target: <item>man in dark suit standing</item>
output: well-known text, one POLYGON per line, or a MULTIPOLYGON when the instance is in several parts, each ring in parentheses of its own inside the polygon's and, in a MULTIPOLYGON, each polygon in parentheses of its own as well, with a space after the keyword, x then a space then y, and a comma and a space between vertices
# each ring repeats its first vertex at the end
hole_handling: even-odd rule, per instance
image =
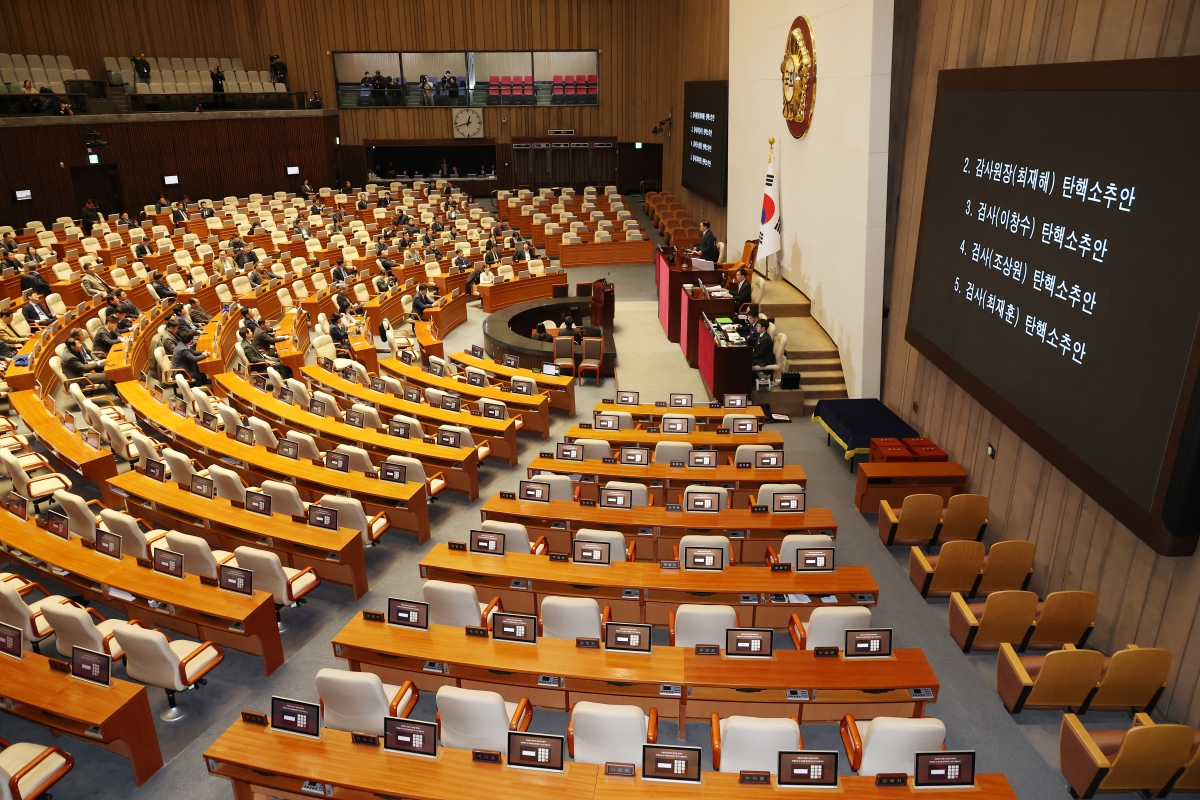
POLYGON ((710 222, 704 219, 701 224, 703 230, 701 240, 697 248, 702 258, 708 261, 716 262, 719 257, 719 251, 715 237, 711 230, 710 222))
POLYGON ((101 215, 92 199, 88 199, 84 207, 81 211, 81 224, 86 236, 90 236, 94 225, 98 224, 102 219, 101 215))
POLYGON ((751 284, 748 279, 747 270, 743 268, 739 268, 736 273, 734 282, 730 290, 737 307, 739 310, 743 305, 751 302, 751 284))

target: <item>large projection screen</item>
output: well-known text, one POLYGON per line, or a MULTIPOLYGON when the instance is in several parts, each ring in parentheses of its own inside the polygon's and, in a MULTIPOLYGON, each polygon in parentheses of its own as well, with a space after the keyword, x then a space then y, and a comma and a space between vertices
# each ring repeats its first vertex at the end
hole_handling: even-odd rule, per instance
POLYGON ((1196 223, 1200 185, 1200 58, 1181 58, 940 72, 906 339, 1127 526, 1163 554, 1192 553, 1196 526, 1169 514, 1190 487, 1181 485, 1194 453, 1189 415, 1197 373, 1197 333, 1200 322, 1200 243, 1196 223))

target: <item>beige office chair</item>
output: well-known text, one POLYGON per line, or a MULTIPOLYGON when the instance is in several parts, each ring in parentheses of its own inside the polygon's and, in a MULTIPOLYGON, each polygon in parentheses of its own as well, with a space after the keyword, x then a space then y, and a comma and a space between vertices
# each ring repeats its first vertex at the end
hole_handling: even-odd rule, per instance
POLYGON ((45 604, 40 606, 43 616, 54 632, 56 648, 59 654, 69 659, 73 657, 73 647, 77 646, 96 652, 107 653, 115 660, 123 658, 124 654, 119 645, 114 639, 113 628, 126 623, 118 619, 106 619, 94 609, 82 607, 72 602, 45 604))
POLYGON ((469 585, 430 580, 423 585, 423 598, 429 607, 428 614, 430 623, 464 628, 468 626, 487 626, 491 614, 497 610, 504 611, 499 597, 493 597, 489 603, 479 603, 475 588, 469 585))
POLYGON ((835 546, 833 538, 826 534, 788 534, 783 538, 778 555, 772 546, 768 545, 766 549, 766 561, 768 565, 776 563, 784 563, 791 564, 794 568, 796 564, 797 552, 801 550, 831 548, 835 546))
POLYGON ((0 738, 0 800, 50 800, 51 795, 47 791, 73 768, 73 756, 58 747, 23 742, 12 743, 0 738))
POLYGON ((423 482, 426 486, 429 503, 436 502, 436 496, 446 488, 447 484, 444 473, 439 471, 430 476, 426 475, 423 464, 417 459, 407 456, 391 455, 386 458, 389 463, 400 464, 406 466, 406 481, 423 482))
POLYGON ((608 481, 603 488, 606 489, 613 489, 630 490, 632 494, 632 498, 631 503, 632 507, 645 506, 649 505, 649 500, 648 489, 646 485, 639 483, 619 481, 608 481))
POLYGON ((851 715, 847 714, 840 723, 840 733, 848 758, 850 768, 859 774, 868 776, 883 773, 905 773, 912 776, 915 768, 915 753, 941 750, 945 739, 945 724, 934 718, 917 718, 877 717, 867 722, 859 722, 851 715))
POLYGON ((466 689, 445 685, 436 690, 438 735, 444 747, 459 749, 477 749, 507 752, 509 731, 527 731, 533 712, 529 699, 522 697, 518 703, 507 703, 499 693, 466 689))
POLYGON ((532 480, 550 484, 550 501, 563 501, 572 502, 578 500, 577 489, 573 483, 570 475, 564 475, 542 472, 534 476, 532 480))
POLYGON ((284 606, 296 607, 307 602, 304 597, 320 585, 321 579, 311 566, 300 570, 282 566, 278 555, 274 552, 243 546, 235 549, 234 554, 239 567, 254 571, 254 589, 271 593, 274 599, 279 630, 285 633, 291 625, 281 619, 280 612, 284 606))
POLYGON ((89 509, 93 504, 101 510, 104 506, 97 500, 86 501, 79 496, 62 490, 54 492, 53 501, 68 518, 68 527, 71 534, 90 541, 95 541, 95 531, 100 522, 100 517, 89 509))
POLYGON ((208 475, 214 482, 214 488, 215 496, 234 502, 244 502, 247 486, 238 473, 215 462, 207 469, 208 475))
POLYGON ((503 534, 505 538, 505 553, 528 553, 540 555, 546 552, 548 545, 544 536, 540 537, 534 542, 530 541, 528 532, 525 526, 519 523, 490 520, 482 522, 481 530, 493 533, 503 534))
POLYGON ((567 731, 568 752, 576 762, 598 764, 610 762, 640 764, 644 745, 657 743, 658 712, 652 706, 647 714, 638 706, 578 701, 572 708, 567 731))
POLYGON ((341 731, 370 733, 384 735, 384 717, 408 717, 418 700, 419 692, 411 680, 406 680, 399 686, 384 684, 377 674, 325 668, 316 673, 315 684, 319 695, 324 727, 341 731))
POLYGON ((137 519, 123 512, 105 508, 100 511, 100 529, 122 536, 122 554, 150 560, 152 550, 164 549, 165 545, 164 541, 167 531, 163 529, 143 530, 141 526, 151 527, 142 520, 137 519))
POLYGON ((702 494, 715 493, 717 496, 717 510, 724 510, 728 505, 728 491, 725 487, 709 486, 694 484, 685 488, 683 495, 683 504, 685 510, 692 510, 692 505, 691 496, 697 494, 702 494))
POLYGON ((44 615, 44 607, 55 605, 72 602, 62 596, 49 594, 40 584, 32 583, 22 586, 15 580, 2 580, 0 584, 0 622, 19 629, 23 632, 25 641, 29 642, 35 653, 40 653, 40 643, 55 631, 44 615), (36 588, 45 595, 42 599, 28 604, 22 596, 22 589, 28 591, 27 587, 36 588))
POLYGON ((871 608, 862 606, 854 607, 821 607, 814 609, 809 619, 797 625, 798 617, 794 614, 788 629, 797 650, 814 649, 821 647, 835 647, 844 651, 846 631, 870 628, 872 619, 871 608))
POLYGON ((597 601, 591 598, 547 596, 542 601, 539 617, 540 635, 550 638, 570 639, 585 638, 603 639, 603 625, 611 617, 611 609, 606 605, 602 611, 597 601))
POLYGON ((610 547, 610 561, 634 561, 636 554, 636 540, 630 540, 627 546, 625 536, 617 531, 611 531, 596 529, 582 528, 577 530, 574 539, 578 541, 608 543, 610 547))
POLYGON ((681 604, 677 609, 669 613, 669 633, 671 645, 692 649, 696 644, 716 644, 724 646, 727 630, 739 627, 736 612, 731 606, 718 605, 681 604))
POLYGON ((115 639, 125 654, 127 675, 131 679, 164 689, 168 699, 168 710, 158 717, 167 722, 181 720, 188 712, 188 706, 176 702, 176 693, 193 689, 206 683, 205 676, 223 660, 224 653, 221 647, 210 642, 198 643, 181 639, 171 640, 161 631, 142 627, 138 624, 124 623, 114 629, 115 639))
POLYGON ((612 457, 612 449, 610 443, 606 440, 585 438, 575 439, 575 444, 579 445, 582 449, 585 460, 594 460, 601 461, 605 458, 612 457))
POLYGON ((238 566, 233 553, 221 550, 213 550, 205 539, 171 530, 165 537, 166 549, 183 555, 183 566, 185 573, 211 578, 218 578, 220 565, 238 566))
POLYGON ((756 771, 775 772, 779 766, 779 751, 804 750, 799 723, 797 717, 775 718, 762 718, 733 715, 722 720, 717 712, 712 712, 710 723, 713 768, 719 772, 736 773, 744 771, 756 771))
MULTIPOLYGON (((681 537, 680 541, 674 547, 674 555, 676 560, 682 558, 686 560, 687 548, 695 547, 711 549, 718 549, 722 551, 724 562, 723 567, 733 566, 734 561, 731 544, 728 537, 720 535, 687 534, 681 537)), ((687 565, 681 562, 684 569, 689 569, 687 565)))
POLYGON ((318 502, 319 505, 337 510, 339 527, 355 529, 359 531, 366 546, 374 546, 390 526, 386 511, 381 509, 374 517, 368 519, 362 505, 361 501, 356 498, 339 495, 323 495, 318 502))
POLYGON ((693 448, 690 442, 683 442, 664 440, 657 443, 654 450, 653 459, 654 464, 669 464, 673 462, 682 462, 687 463, 690 453, 693 448))

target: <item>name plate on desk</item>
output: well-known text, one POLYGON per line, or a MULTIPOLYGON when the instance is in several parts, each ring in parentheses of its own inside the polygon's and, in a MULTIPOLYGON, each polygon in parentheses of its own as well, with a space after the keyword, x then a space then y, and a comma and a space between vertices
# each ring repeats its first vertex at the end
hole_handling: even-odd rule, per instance
POLYGON ((669 569, 678 570, 680 567, 680 562, 677 560, 665 560, 660 562, 660 569, 669 569))
POLYGON ((241 717, 243 721, 249 724, 264 726, 268 725, 268 718, 265 713, 249 710, 242 710, 241 717))
POLYGON ((213 577, 205 576, 199 576, 200 582, 202 585, 211 586, 218 586, 219 582, 217 578, 213 577))
POLYGON ((555 453, 549 452, 540 452, 539 457, 548 459, 552 459, 556 458, 555 453))
POLYGON ((695 647, 695 654, 699 656, 718 656, 720 653, 720 646, 715 644, 697 644, 695 647))
POLYGON ((765 771, 754 771, 744 770, 739 772, 738 784, 770 785, 772 773, 765 771))
POLYGON ((768 506, 762 505, 752 505, 750 509, 752 513, 769 513, 770 510, 768 506))
POLYGON ((501 499, 512 500, 516 499, 516 494, 513 492, 500 492, 501 499))
POLYGON ((602 457, 602 463, 609 464, 616 464, 618 460, 614 457, 602 457))
POLYGON ((366 610, 362 610, 362 617, 365 621, 376 622, 385 623, 385 616, 383 612, 366 610))
POLYGON ((908 775, 905 773, 879 773, 876 776, 875 786, 880 787, 906 787, 908 783, 908 775))
POLYGON ((596 507, 596 501, 589 499, 580 499, 580 505, 584 507, 596 507))
POLYGON ((453 541, 449 541, 448 544, 448 549, 451 551, 458 551, 465 552, 467 549, 467 545, 465 542, 453 541))
POLYGON ((569 558, 567 554, 561 553, 552 553, 548 556, 551 562, 568 562, 569 558))
POLYGON ((71 666, 70 662, 60 660, 53 658, 49 658, 48 663, 51 670, 68 674, 71 672, 71 666))
POLYGON ((576 639, 576 647, 584 649, 600 649, 600 641, 598 638, 578 637, 576 639))
POLYGON ((501 755, 499 751, 493 751, 474 749, 472 752, 472 760, 475 762, 492 763, 501 764, 501 755))
POLYGON ((465 631, 467 636, 483 638, 488 638, 489 633, 487 627, 473 626, 466 626, 465 631))
POLYGON ((835 647, 816 647, 813 651, 815 658, 837 658, 839 655, 839 648, 835 647))
POLYGON ((670 467, 674 468, 681 467, 685 467, 686 465, 684 461, 670 461, 670 467))
POLYGON ((669 512, 680 512, 683 510, 681 504, 666 504, 665 510, 669 512))
POLYGON ((753 464, 750 462, 736 462, 736 468, 743 469, 748 469, 753 467, 753 464))
POLYGON ((592 429, 593 427, 594 426, 590 423, 581 423, 577 426, 581 429, 592 429))
POLYGON ((636 773, 636 766, 632 764, 612 762, 606 762, 604 766, 606 776, 635 777, 636 773))
POLYGON ((717 434, 728 434, 730 433, 730 429, 726 428, 718 428, 716 431, 717 434))
POLYGON ((655 401, 654 405, 656 406, 654 407, 667 407, 668 405, 669 404, 665 401, 655 401))
POLYGON ((660 427, 656 426, 651 426, 646 429, 648 433, 660 433, 661 431, 660 427))
POLYGON ((352 744, 374 747, 378 747, 380 743, 379 737, 377 735, 361 733, 351 733, 351 740, 352 744))
POLYGON ((792 568, 792 565, 788 563, 775 563, 771 565, 771 572, 790 572, 792 568))

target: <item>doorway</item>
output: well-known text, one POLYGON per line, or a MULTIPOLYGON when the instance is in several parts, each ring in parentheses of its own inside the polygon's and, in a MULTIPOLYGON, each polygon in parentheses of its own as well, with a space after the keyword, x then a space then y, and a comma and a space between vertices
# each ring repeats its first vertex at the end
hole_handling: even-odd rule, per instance
POLYGON ((88 199, 94 200, 97 208, 105 218, 111 214, 118 214, 125 210, 118 168, 116 164, 91 164, 70 167, 76 205, 71 215, 76 217, 88 199))

